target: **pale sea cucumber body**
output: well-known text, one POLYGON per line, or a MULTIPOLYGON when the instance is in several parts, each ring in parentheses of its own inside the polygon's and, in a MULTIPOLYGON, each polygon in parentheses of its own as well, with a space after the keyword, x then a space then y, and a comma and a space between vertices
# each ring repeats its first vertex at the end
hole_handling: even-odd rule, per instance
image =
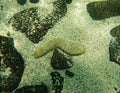
POLYGON ((40 43, 40 47, 36 49, 36 51, 34 53, 34 57, 37 58, 42 56, 48 52, 56 48, 60 48, 61 49, 65 52, 71 55, 79 55, 84 53, 86 49, 85 48, 81 43, 75 42, 61 38, 57 37, 59 38, 55 38, 44 42, 43 40, 43 43, 40 43))

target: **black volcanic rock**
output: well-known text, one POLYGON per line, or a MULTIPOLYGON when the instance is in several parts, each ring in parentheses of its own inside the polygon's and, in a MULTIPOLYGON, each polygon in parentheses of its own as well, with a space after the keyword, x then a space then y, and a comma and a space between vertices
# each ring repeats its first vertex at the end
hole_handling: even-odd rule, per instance
POLYGON ((67 4, 71 4, 72 2, 72 0, 66 0, 66 1, 67 4))
POLYGON ((21 79, 24 69, 24 61, 22 57, 19 52, 18 52, 14 46, 14 43, 12 38, 4 37, 5 36, 0 36, 0 55, 1 59, 0 66, 0 79, 1 77, 0 87, 2 92, 11 92, 18 87, 19 83, 20 83, 21 79))
POLYGON ((74 73, 69 71, 70 70, 66 70, 65 73, 65 74, 71 78, 74 77, 74 73))
POLYGON ((66 54, 62 51, 58 50, 60 49, 55 49, 53 53, 53 55, 51 59, 51 64, 50 62, 51 66, 51 67, 55 68, 53 69, 62 70, 67 69, 72 67, 73 63, 71 60, 70 56, 66 54))
POLYGON ((40 85, 35 85, 25 86, 16 90, 14 93, 50 93, 48 91, 48 87, 43 83, 40 85))

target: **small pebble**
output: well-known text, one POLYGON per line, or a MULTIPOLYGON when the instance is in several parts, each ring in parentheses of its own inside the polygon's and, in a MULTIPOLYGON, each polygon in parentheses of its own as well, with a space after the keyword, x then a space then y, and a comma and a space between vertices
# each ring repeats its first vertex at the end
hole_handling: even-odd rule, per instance
POLYGON ((24 5, 25 4, 27 0, 17 0, 17 3, 21 5, 24 5))
POLYGON ((67 4, 71 4, 72 2, 72 0, 66 0, 66 1, 67 4))
POLYGON ((55 76, 61 76, 59 75, 61 74, 56 71, 52 72, 49 74, 54 77, 55 76))
POLYGON ((72 78, 73 76, 74 78, 74 73, 69 71, 70 70, 66 70, 65 73, 66 75, 72 78))
POLYGON ((7 36, 10 36, 10 32, 9 33, 8 31, 7 36))
POLYGON ((30 0, 30 3, 38 3, 40 1, 38 0, 30 0))

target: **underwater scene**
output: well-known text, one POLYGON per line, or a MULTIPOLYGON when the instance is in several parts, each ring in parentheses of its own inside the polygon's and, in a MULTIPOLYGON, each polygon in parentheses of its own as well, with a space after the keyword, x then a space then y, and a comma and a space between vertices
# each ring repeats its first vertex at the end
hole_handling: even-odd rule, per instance
POLYGON ((120 93, 120 0, 0 0, 0 93, 120 93))

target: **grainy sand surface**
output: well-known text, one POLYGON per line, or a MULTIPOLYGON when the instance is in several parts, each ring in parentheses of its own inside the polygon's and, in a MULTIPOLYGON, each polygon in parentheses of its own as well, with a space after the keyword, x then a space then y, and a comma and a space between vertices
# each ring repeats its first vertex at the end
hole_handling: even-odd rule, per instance
MULTIPOLYGON (((74 72, 75 76, 72 78, 67 77, 64 70, 60 71, 59 71, 62 77, 64 77, 64 86, 62 92, 63 93, 116 93, 115 89, 113 88, 116 87, 119 91, 120 87, 120 65, 117 64, 109 61, 109 49, 108 51, 110 41, 112 37, 111 37, 110 33, 109 33, 112 28, 120 24, 120 17, 114 17, 99 21, 92 20, 88 13, 86 9, 86 4, 93 1, 101 1, 99 0, 73 0, 72 4, 68 5, 67 4, 68 10, 66 16, 61 19, 53 28, 49 30, 45 37, 46 38, 48 39, 56 37, 62 37, 69 40, 77 41, 86 46, 86 51, 84 54, 77 56, 73 56, 73 60, 74 64, 72 68, 70 68, 70 71, 74 72)), ((46 7, 46 9, 52 9, 52 7, 53 6, 44 4, 43 0, 39 0, 41 1, 38 5, 31 4, 28 2, 26 6, 20 6, 15 2, 14 1, 16 0, 2 0, 5 2, 1 3, 4 7, 4 11, 1 10, 0 16, 4 16, 0 22, 0 35, 2 35, 6 36, 6 32, 10 32, 12 38, 14 38, 15 47, 16 47, 23 57, 25 61, 25 70, 20 84, 19 87, 21 87, 25 85, 40 84, 43 82, 47 85, 51 91, 52 86, 50 72, 55 71, 50 65, 50 61, 52 54, 53 50, 44 56, 37 59, 33 58, 33 54, 35 50, 40 44, 34 44, 27 39, 23 33, 17 32, 14 31, 11 26, 5 24, 8 19, 15 13, 28 7, 35 6, 46 7)), ((51 93, 55 93, 52 90, 51 93)), ((46 4, 47 0, 45 0, 46 4)), ((50 0, 51 2, 54 0, 50 0)))

